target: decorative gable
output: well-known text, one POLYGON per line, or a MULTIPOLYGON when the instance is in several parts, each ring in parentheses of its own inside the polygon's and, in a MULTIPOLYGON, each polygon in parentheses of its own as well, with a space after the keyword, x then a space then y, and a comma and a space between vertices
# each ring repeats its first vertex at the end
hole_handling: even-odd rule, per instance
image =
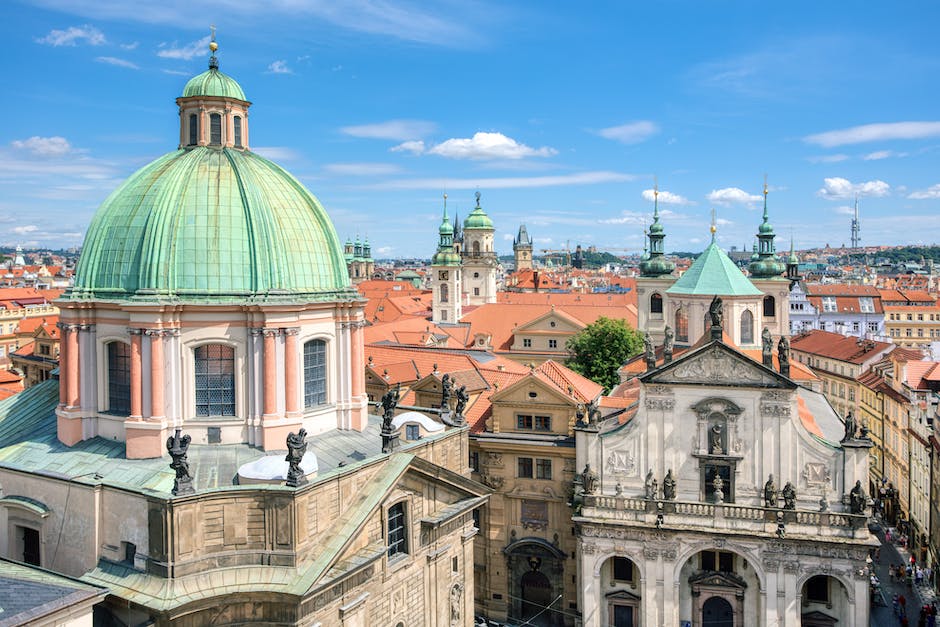
POLYGON ((519 325, 514 331, 517 335, 521 334, 546 332, 567 333, 576 333, 584 329, 586 325, 580 321, 565 313, 552 308, 550 311, 534 319, 519 325))
POLYGON ((684 354, 670 364, 640 376, 640 380, 647 384, 697 384, 792 389, 798 387, 791 380, 756 362, 718 341, 714 341, 698 349, 684 354))

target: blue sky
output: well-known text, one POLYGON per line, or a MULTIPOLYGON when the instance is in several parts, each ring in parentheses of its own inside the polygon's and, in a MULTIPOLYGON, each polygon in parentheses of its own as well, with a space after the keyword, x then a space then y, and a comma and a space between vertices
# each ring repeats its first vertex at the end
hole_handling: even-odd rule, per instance
POLYGON ((717 212, 721 244, 751 247, 758 224, 763 176, 769 177, 771 218, 782 251, 792 235, 798 248, 847 243, 853 195, 859 194, 863 244, 940 243, 940 148, 938 7, 929 3, 837 3, 468 1, 162 0, 12 0, 4 3, 0 61, 5 79, 0 109, 7 123, 0 128, 0 244, 78 246, 97 206, 131 172, 176 146, 179 128, 175 100, 188 78, 206 69, 209 24, 217 25, 221 70, 239 80, 252 104, 251 147, 295 173, 326 206, 341 238, 367 235, 377 256, 431 256, 445 191, 451 212, 469 213, 476 189, 497 227, 498 252, 511 252, 511 238, 523 221, 539 249, 582 245, 635 250, 642 248, 643 228, 650 221, 653 180, 658 180, 668 250, 702 250, 713 207, 717 212))

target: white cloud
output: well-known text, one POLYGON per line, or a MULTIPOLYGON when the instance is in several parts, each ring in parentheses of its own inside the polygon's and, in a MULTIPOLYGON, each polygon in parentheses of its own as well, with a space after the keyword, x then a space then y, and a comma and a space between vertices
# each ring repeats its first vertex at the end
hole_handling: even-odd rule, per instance
POLYGON ((596 221, 601 224, 621 224, 646 225, 650 219, 648 215, 631 211, 624 211, 620 217, 613 218, 600 219, 596 221))
POLYGON ((711 191, 706 198, 712 203, 726 206, 734 204, 742 204, 749 205, 760 201, 761 196, 750 194, 738 187, 730 187, 711 191))
POLYGON ((110 56, 100 56, 95 59, 98 62, 120 67, 137 70, 140 69, 138 65, 130 61, 110 56))
POLYGON ((909 139, 920 139, 940 136, 940 121, 909 121, 903 122, 869 124, 815 134, 804 137, 804 142, 830 147, 876 141, 883 141, 909 139))
POLYGON ((924 190, 918 190, 913 192, 907 196, 910 199, 936 199, 940 198, 940 184, 936 184, 924 190))
POLYGON ((277 60, 268 65, 268 72, 276 74, 293 74, 293 70, 288 67, 285 60, 277 60))
POLYGON ((849 206, 845 205, 835 207, 834 212, 840 215, 854 215, 854 207, 849 206))
POLYGON ((44 37, 36 39, 36 43, 47 44, 55 47, 62 46, 74 46, 82 42, 95 46, 104 44, 106 39, 103 33, 95 27, 88 25, 84 25, 79 27, 72 26, 64 30, 60 30, 54 29, 44 37))
POLYGON ((849 180, 840 177, 824 178, 824 186, 817 193, 818 196, 831 200, 844 199, 853 197, 854 195, 879 197, 887 195, 890 190, 890 185, 885 182, 880 180, 876 180, 853 184, 849 180))
POLYGON ((125 50, 134 50, 139 47, 139 42, 135 42, 124 44, 119 44, 119 47, 125 50))
POLYGON ((866 154, 862 158, 867 161, 888 159, 889 158, 899 158, 907 156, 908 153, 889 150, 882 150, 866 154))
POLYGON ((327 173, 342 176, 375 176, 395 174, 401 170, 399 167, 393 164, 379 163, 337 163, 324 165, 324 169, 327 173))
POLYGON ((657 124, 651 121, 643 120, 624 124, 619 126, 604 128, 597 132, 602 137, 620 142, 626 144, 633 144, 643 142, 659 132, 660 128, 657 124))
POLYGON ((425 151, 425 142, 422 140, 410 140, 393 147, 389 151, 396 152, 409 152, 416 155, 423 154, 425 151))
POLYGON ((453 159, 469 159, 473 160, 490 159, 521 159, 529 157, 550 157, 557 154, 557 150, 550 147, 532 148, 498 132, 476 132, 472 138, 451 138, 430 148, 426 149, 426 153, 453 159))
POLYGON ((10 230, 13 234, 20 235, 24 235, 38 231, 38 226, 34 225, 24 225, 11 228, 10 230))
POLYGON ((68 141, 63 137, 59 136, 45 137, 33 136, 25 140, 14 140, 10 145, 19 150, 25 150, 36 156, 51 157, 58 157, 72 152, 72 147, 68 141))
MULTIPOLYGON (((658 193, 658 201, 664 204, 687 205, 695 203, 682 196, 668 191, 660 190, 658 193)), ((654 189, 647 189, 642 192, 642 197, 651 202, 655 200, 654 189)))
POLYGON ((433 122, 418 120, 397 119, 379 123, 341 127, 340 132, 353 137, 405 141, 422 137, 434 132, 436 126, 433 122))
POLYGON ((198 56, 208 55, 209 51, 208 46, 211 37, 207 36, 182 46, 178 46, 177 42, 160 44, 160 48, 156 53, 158 57, 173 59, 190 60, 198 56))
POLYGON ((376 253, 380 255, 387 255, 394 251, 394 248, 389 246, 382 246, 375 250, 375 254, 376 253))
POLYGON ((625 182, 636 179, 635 175, 606 171, 592 171, 566 175, 469 179, 429 178, 423 179, 399 179, 371 185, 369 189, 403 189, 460 190, 524 188, 533 188, 572 185, 584 185, 625 182))
POLYGON ((275 146, 268 146, 266 147, 252 147, 252 151, 268 159, 275 161, 285 161, 296 160, 301 156, 294 148, 275 146))
POLYGON ((168 69, 163 69, 160 71, 167 74, 181 76, 185 76, 189 77, 193 73, 183 71, 168 69))
POLYGON ((832 163, 841 162, 849 159, 849 156, 845 154, 834 154, 830 155, 823 155, 807 157, 807 161, 814 163, 832 163))

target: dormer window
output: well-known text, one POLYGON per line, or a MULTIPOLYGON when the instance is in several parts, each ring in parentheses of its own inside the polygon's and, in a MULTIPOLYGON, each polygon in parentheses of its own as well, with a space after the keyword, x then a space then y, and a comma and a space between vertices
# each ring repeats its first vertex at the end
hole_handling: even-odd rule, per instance
POLYGON ((239 116, 234 116, 233 121, 234 143, 235 148, 242 148, 242 118, 239 116))
POLYGON ((212 113, 210 116, 210 145, 214 145, 217 146, 222 144, 222 115, 217 113, 212 113))
POLYGON ((188 145, 194 146, 198 144, 198 118, 197 114, 190 114, 189 119, 189 140, 188 145))

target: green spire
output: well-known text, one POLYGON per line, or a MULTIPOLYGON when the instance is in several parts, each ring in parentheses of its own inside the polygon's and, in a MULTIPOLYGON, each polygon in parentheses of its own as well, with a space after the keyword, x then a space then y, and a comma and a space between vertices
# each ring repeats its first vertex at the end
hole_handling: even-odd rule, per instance
POLYGON ((436 253, 432 258, 432 265, 436 266, 441 265, 460 265, 460 256, 455 252, 453 244, 454 240, 454 229, 449 220, 446 203, 447 197, 446 192, 443 196, 444 202, 442 223, 439 228, 439 242, 436 253))
POLYGON ((644 245, 644 256, 640 264, 641 277, 657 277, 669 274, 675 269, 674 264, 664 257, 664 241, 665 235, 663 225, 659 222, 658 205, 658 185, 654 180, 654 211, 653 222, 650 226, 646 239, 649 244, 649 255, 646 254, 646 249, 644 245))
POLYGON ((774 241, 775 237, 773 228, 769 222, 768 203, 767 204, 768 188, 765 176, 763 191, 764 201, 763 220, 758 229, 757 237, 758 239, 757 248, 748 269, 753 278, 772 278, 780 275, 786 270, 785 265, 777 259, 774 241))

